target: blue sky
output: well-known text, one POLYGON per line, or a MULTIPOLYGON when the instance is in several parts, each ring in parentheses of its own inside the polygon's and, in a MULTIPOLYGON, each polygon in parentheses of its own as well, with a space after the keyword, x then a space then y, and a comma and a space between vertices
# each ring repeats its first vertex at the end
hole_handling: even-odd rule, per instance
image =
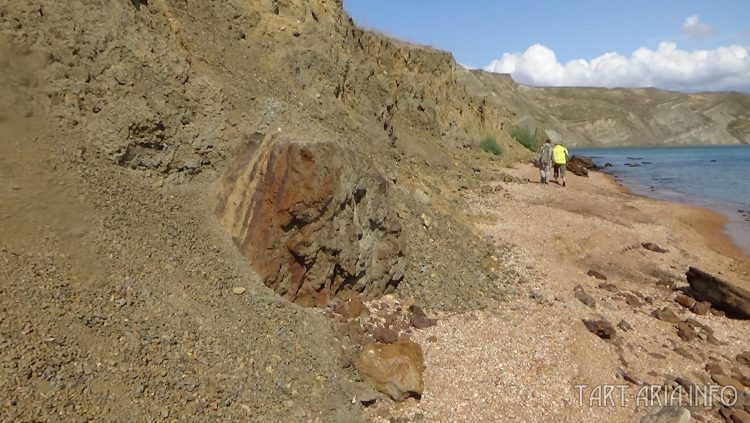
POLYGON ((429 45, 452 52, 458 62, 468 67, 508 73, 518 82, 535 85, 649 86, 682 91, 736 90, 750 92, 750 0, 516 0, 464 0, 344 0, 344 6, 358 25, 415 43, 429 45))

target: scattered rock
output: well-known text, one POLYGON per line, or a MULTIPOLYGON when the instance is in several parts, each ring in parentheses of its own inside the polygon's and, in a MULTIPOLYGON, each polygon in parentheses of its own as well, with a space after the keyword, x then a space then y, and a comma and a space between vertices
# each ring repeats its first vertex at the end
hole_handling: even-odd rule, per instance
POLYGON ((680 338, 685 342, 689 342, 695 339, 697 335, 693 327, 687 323, 680 320, 677 324, 677 333, 680 338))
POLYGON ((710 312, 713 316, 720 317, 725 317, 726 315, 726 313, 724 311, 715 309, 716 308, 711 308, 710 312))
POLYGON ((690 411, 681 407, 659 407, 652 410, 641 419, 639 423, 690 423, 691 419, 690 411))
POLYGON ((750 292, 729 283, 713 276, 694 267, 690 267, 687 273, 687 279, 694 297, 698 300, 707 301, 715 308, 726 312, 727 316, 742 319, 750 319, 750 292))
POLYGON ((234 287, 233 289, 232 287, 232 292, 237 295, 240 295, 246 292, 246 288, 242 287, 234 287))
POLYGON ((366 309, 366 307, 360 298, 353 298, 346 301, 341 302, 334 307, 334 311, 339 314, 346 320, 353 319, 359 317, 366 309))
POLYGON ((705 366, 705 370, 711 375, 726 375, 727 372, 725 370, 720 364, 716 363, 710 363, 705 366))
POLYGON ((588 270, 587 275, 595 278, 601 280, 607 280, 607 277, 603 274, 597 271, 593 270, 588 270))
POLYGON ((662 277, 657 280, 656 284, 658 287, 670 290, 674 290, 676 285, 676 281, 673 278, 669 277, 662 277))
POLYGON ((616 330, 614 326, 609 322, 605 319, 601 319, 597 320, 583 320, 583 322, 589 331, 593 333, 601 338, 606 340, 610 340, 614 338, 616 334, 616 330))
POLYGON ((567 162, 566 169, 577 176, 581 176, 588 177, 589 173, 586 165, 590 162, 591 158, 585 158, 575 155, 567 162))
POLYGON ((617 327, 624 331, 628 331, 633 329, 631 325, 628 322, 624 320, 620 320, 620 321, 617 325, 617 327))
POLYGON ((631 372, 624 369, 619 369, 617 373, 617 377, 636 385, 642 385, 643 383, 642 379, 639 378, 631 372))
POLYGON ((722 386, 730 386, 736 389, 738 393, 744 392, 745 386, 738 380, 729 376, 722 374, 712 374, 711 377, 713 381, 722 386))
POLYGON ((416 305, 412 305, 408 308, 411 313, 410 317, 410 321, 411 325, 417 329, 422 329, 433 326, 437 323, 437 319, 427 317, 422 308, 416 305))
POLYGON ((700 301, 695 303, 690 309, 692 312, 698 315, 704 315, 708 314, 711 308, 711 303, 706 301, 700 301))
POLYGON ((426 214, 422 213, 420 216, 420 220, 421 219, 424 226, 428 229, 430 228, 432 223, 432 219, 428 216, 426 214))
POLYGON ((690 360, 695 360, 695 359, 694 355, 687 350, 681 346, 674 346, 674 351, 678 354, 690 360))
POLYGON ((598 286, 598 288, 611 292, 617 292, 618 290, 617 286, 611 283, 608 283, 604 282, 606 283, 600 283, 598 286))
POLYGON ((665 253, 669 251, 667 250, 662 248, 656 244, 652 242, 644 242, 641 244, 643 248, 647 249, 647 250, 659 253, 665 253))
POLYGON ((695 299, 683 294, 678 294, 674 301, 688 309, 691 309, 696 303, 695 299))
POLYGON ((361 376, 377 390, 387 395, 395 401, 402 401, 409 396, 421 396, 423 389, 423 380, 422 375, 424 367, 424 361, 421 347, 412 341, 400 341, 393 344, 384 344, 372 343, 364 347, 357 364, 361 376))
POLYGON ((388 344, 392 344, 398 341, 399 337, 397 332, 389 326, 377 326, 372 334, 376 341, 381 343, 388 344))
POLYGON ((596 302, 594 298, 584 290, 582 286, 579 285, 574 288, 574 296, 587 306, 591 308, 595 308, 596 302))
POLYGON ((629 292, 623 292, 619 293, 619 295, 622 299, 623 298, 628 305, 634 308, 636 308, 640 307, 644 305, 644 301, 640 298, 637 296, 629 292))
POLYGON ((666 306, 662 308, 654 310, 655 311, 651 314, 658 319, 664 321, 671 323, 678 323, 682 320, 674 313, 670 307, 666 306))

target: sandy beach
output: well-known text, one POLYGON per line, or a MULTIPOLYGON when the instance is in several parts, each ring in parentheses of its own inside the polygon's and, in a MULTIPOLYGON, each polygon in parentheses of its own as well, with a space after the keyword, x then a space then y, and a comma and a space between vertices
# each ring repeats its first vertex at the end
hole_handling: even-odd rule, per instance
MULTIPOLYGON (((709 314, 698 316, 674 301, 679 289, 687 286, 685 272, 692 265, 744 288, 750 288, 750 260, 723 233, 724 216, 710 210, 632 195, 607 175, 594 172, 587 178, 569 175, 567 187, 538 183, 538 171, 529 164, 501 170, 526 183, 500 182, 487 189, 464 196, 480 231, 494 239, 498 246, 513 246, 513 266, 524 278, 516 287, 519 296, 496 310, 478 310, 467 314, 444 316, 438 325, 416 333, 425 354, 425 392, 420 401, 410 401, 398 411, 406 416, 422 415, 427 421, 510 421, 633 422, 659 404, 635 400, 641 386, 663 385, 674 386, 679 378, 701 386, 713 383, 706 364, 718 365, 737 379, 750 376, 750 369, 734 359, 750 346, 750 327, 747 322, 709 314), (653 311, 667 306, 681 320, 692 319, 709 328, 718 342, 713 343, 701 338, 687 342, 679 337, 675 325, 652 316, 653 311), (595 386, 629 385, 614 406, 589 401, 595 386), (581 320, 603 318, 617 326, 616 342, 601 339, 589 332, 581 320), (645 249, 642 244, 650 242, 668 251, 661 253, 645 249), (588 305, 576 296, 576 290, 588 294, 588 305), (586 275, 595 270, 607 280, 586 275)), ((710 407, 701 403, 689 408, 694 421, 720 421, 717 402, 710 407)))

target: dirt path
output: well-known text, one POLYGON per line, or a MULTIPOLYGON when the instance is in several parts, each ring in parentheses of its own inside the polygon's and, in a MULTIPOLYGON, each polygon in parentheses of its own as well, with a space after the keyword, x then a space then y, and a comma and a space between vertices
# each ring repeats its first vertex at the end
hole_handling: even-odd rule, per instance
MULTIPOLYGON (((493 194, 469 195, 467 199, 477 217, 479 228, 501 245, 512 244, 515 257, 513 265, 529 282, 518 285, 519 297, 495 310, 484 310, 444 319, 439 325, 416 334, 426 351, 426 390, 420 402, 413 401, 400 411, 407 415, 422 414, 429 421, 518 421, 631 422, 647 411, 649 403, 636 401, 639 387, 632 386, 625 391, 626 401, 617 400, 615 407, 587 406, 594 386, 632 383, 621 379, 624 371, 644 384, 663 384, 679 376, 698 384, 712 383, 704 365, 715 362, 733 370, 737 376, 750 374, 748 367, 739 367, 733 358, 750 346, 750 327, 744 322, 711 315, 697 316, 674 302, 675 292, 659 285, 659 281, 673 280, 678 287, 686 285, 684 274, 688 266, 696 266, 747 287, 748 260, 717 232, 722 219, 709 211, 634 196, 621 191, 606 175, 594 174, 588 179, 571 176, 567 187, 534 183, 501 183, 493 194), (653 318, 651 311, 668 305, 681 319, 692 318, 711 328, 722 346, 703 341, 685 342, 679 338, 673 324, 653 318), (625 321, 633 330, 617 329, 617 342, 604 341, 588 331, 581 320, 604 317, 614 325, 625 321), (574 289, 579 285, 596 302, 591 308, 574 296, 574 289), (605 274, 610 286, 599 287, 603 281, 587 275, 589 269, 605 274), (652 242, 669 251, 660 254, 641 247, 643 242, 652 242)), ((690 412, 706 421, 721 421, 714 408, 694 407, 690 412)), ((506 171, 517 178, 536 180, 536 171, 528 165, 506 171)))

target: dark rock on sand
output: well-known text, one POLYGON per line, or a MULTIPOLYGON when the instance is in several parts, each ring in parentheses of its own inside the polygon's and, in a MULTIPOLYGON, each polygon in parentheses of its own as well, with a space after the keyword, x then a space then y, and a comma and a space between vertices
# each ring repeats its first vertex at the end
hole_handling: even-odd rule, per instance
POLYGON ((696 303, 695 299, 683 294, 678 294, 674 301, 688 309, 691 309, 696 303))
POLYGON ((729 283, 691 266, 687 273, 688 284, 690 284, 691 292, 696 299, 710 302, 713 307, 719 310, 726 312, 727 316, 740 319, 750 319, 750 292, 729 283))
POLYGON ((660 320, 665 321, 671 323, 678 323, 682 320, 674 312, 670 307, 666 306, 662 308, 654 310, 652 313, 653 316, 660 320))
POLYGON ((711 303, 707 301, 700 301, 694 303, 690 310, 694 313, 698 315, 704 315, 708 314, 711 309, 711 303))
POLYGON ((413 327, 417 329, 422 329, 433 326, 437 323, 437 319, 427 317, 425 313, 422 308, 417 305, 411 305, 409 308, 410 314, 410 322, 413 327))
POLYGON ((624 331, 626 331, 633 330, 632 326, 626 321, 624 320, 620 320, 620 321, 617 325, 617 327, 624 331))
POLYGON ((589 331, 593 333, 601 338, 606 340, 610 340, 614 338, 616 334, 616 330, 610 322, 605 319, 600 319, 598 320, 583 320, 583 322, 589 331))
POLYGON ((593 270, 589 270, 587 273, 587 275, 595 278, 601 280, 607 280, 607 277, 603 274, 597 271, 593 270))
POLYGON ((587 306, 591 308, 595 308, 596 302, 594 298, 584 290, 582 286, 579 285, 574 288, 574 296, 587 306))
POLYGON ((648 250, 659 253, 665 253, 669 251, 667 250, 662 248, 656 244, 652 242, 644 242, 640 245, 642 245, 642 247, 648 250))

